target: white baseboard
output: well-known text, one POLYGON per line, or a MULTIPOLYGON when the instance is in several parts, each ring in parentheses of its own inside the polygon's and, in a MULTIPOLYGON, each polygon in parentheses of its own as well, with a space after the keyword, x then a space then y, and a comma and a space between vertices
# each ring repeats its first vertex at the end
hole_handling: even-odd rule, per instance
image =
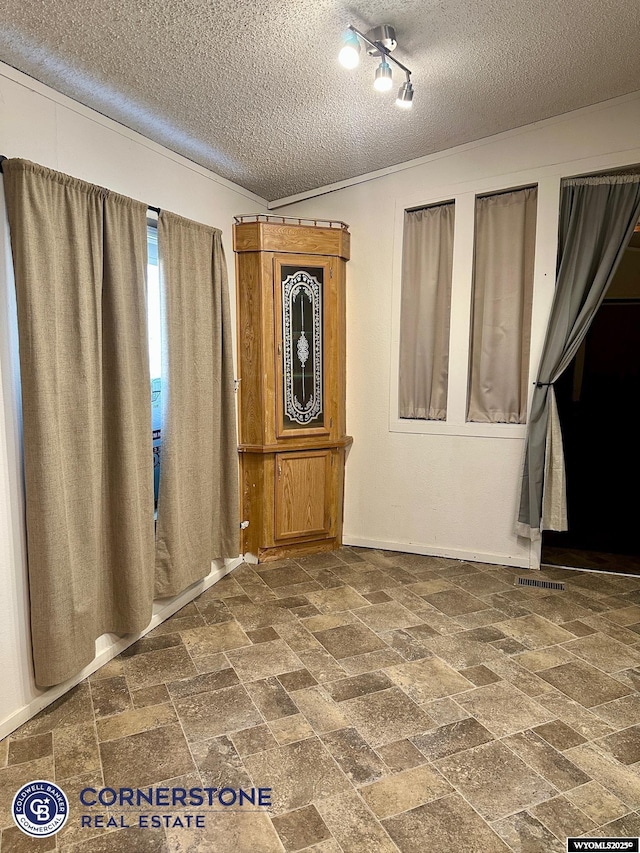
POLYGON ((529 561, 526 557, 515 557, 508 555, 477 551, 472 551, 460 549, 444 548, 425 544, 390 541, 364 538, 343 534, 343 545, 396 551, 429 556, 435 556, 462 560, 472 562, 478 562, 522 568, 530 568, 529 561))
POLYGON ((152 619, 147 627, 141 633, 114 640, 114 635, 104 635, 96 641, 96 658, 75 676, 62 684, 53 687, 40 694, 24 706, 13 712, 0 722, 0 740, 7 736, 46 707, 108 662, 117 656, 124 650, 167 619, 242 563, 244 558, 240 557, 227 560, 224 565, 214 567, 208 576, 190 587, 174 598, 161 600, 154 603, 152 619))

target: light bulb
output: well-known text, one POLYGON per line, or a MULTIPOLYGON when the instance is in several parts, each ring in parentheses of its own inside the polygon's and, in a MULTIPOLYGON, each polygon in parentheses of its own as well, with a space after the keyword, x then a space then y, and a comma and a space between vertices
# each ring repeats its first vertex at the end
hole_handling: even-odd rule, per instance
POLYGON ((414 91, 413 86, 410 80, 408 80, 400 87, 396 101, 397 106, 403 109, 408 109, 412 107, 414 91))
POLYGON ((392 72, 388 63, 384 59, 378 67, 375 74, 374 87, 377 91, 389 91, 392 87, 392 72))
POLYGON ((348 30, 343 36, 343 46, 339 53, 338 59, 342 66, 350 70, 358 66, 360 57, 360 43, 358 37, 352 32, 348 30))

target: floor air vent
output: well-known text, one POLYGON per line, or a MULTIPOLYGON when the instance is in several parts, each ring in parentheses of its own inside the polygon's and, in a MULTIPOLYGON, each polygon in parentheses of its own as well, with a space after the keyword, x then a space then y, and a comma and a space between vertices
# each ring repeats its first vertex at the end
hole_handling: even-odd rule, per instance
POLYGON ((517 580, 517 585, 541 588, 564 591, 565 589, 565 584, 561 582, 534 579, 519 577, 517 580))

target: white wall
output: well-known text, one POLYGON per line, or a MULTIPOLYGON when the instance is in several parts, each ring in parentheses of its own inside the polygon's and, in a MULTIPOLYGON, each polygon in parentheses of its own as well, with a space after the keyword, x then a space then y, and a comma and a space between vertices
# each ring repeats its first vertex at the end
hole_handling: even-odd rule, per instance
MULTIPOLYGON (((538 218, 532 339, 531 380, 535 377, 553 292, 556 258, 560 177, 640 163, 640 93, 611 101, 317 191, 305 200, 287 199, 268 205, 279 214, 340 219, 349 223, 352 236, 352 259, 347 269, 347 420, 354 442, 347 464, 344 539, 348 543, 533 567, 539 566, 539 546, 517 537, 514 530, 525 432, 524 426, 465 424, 475 194, 538 183, 538 218), (448 199, 456 199, 448 424, 407 424, 397 419, 397 360, 401 242, 403 209, 448 199)), ((398 133, 402 133, 402 114, 398 115, 398 133)))
MULTIPOLYGON (((232 311, 235 307, 231 226, 235 214, 266 212, 265 201, 0 63, 0 155, 25 158, 193 219, 222 229, 229 271, 232 311)), ((0 180, 0 591, 0 738, 65 691, 72 683, 42 693, 33 684, 28 619, 28 596, 25 551, 18 389, 19 385, 14 298, 7 228, 0 180)), ((218 564, 208 579, 173 601, 156 607, 152 627, 230 568, 218 564)), ((98 640, 99 658, 78 677, 83 677, 122 648, 111 635, 98 640)))

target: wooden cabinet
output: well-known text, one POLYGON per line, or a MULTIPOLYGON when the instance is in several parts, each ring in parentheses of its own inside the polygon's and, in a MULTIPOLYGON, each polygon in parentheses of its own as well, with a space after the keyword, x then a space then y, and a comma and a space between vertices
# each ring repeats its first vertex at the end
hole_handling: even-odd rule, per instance
POLYGON ((234 229, 238 331, 239 421, 242 518, 250 523, 242 535, 242 552, 261 561, 333 549, 341 545, 345 453, 352 440, 346 433, 345 402, 345 268, 349 255, 349 232, 343 223, 304 224, 277 216, 237 217, 234 229))

